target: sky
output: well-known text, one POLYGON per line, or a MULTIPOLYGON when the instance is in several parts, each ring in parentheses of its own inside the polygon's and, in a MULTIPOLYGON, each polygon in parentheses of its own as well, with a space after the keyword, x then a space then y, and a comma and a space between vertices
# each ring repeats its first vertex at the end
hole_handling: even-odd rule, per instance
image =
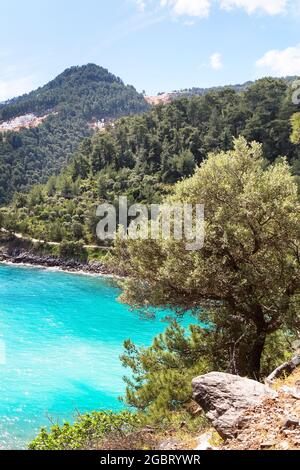
POLYGON ((24 2, 17 0, 0 0, 0 102, 32 90, 46 83, 70 66, 95 63, 108 69, 141 92, 145 90, 148 95, 192 87, 206 87, 241 83, 264 76, 300 75, 300 0, 79 0, 28 0, 24 2))

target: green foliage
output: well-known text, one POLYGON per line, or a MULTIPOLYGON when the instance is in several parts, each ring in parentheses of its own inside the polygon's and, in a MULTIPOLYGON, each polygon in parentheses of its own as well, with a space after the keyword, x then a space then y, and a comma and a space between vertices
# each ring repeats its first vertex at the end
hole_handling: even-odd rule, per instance
POLYGON ((262 355, 261 366, 262 376, 266 377, 268 375, 279 366, 287 361, 291 359, 294 354, 292 345, 294 340, 295 342, 298 338, 298 335, 295 329, 282 329, 275 332, 267 336, 265 347, 262 355))
POLYGON ((300 144, 300 113, 296 113, 292 116, 291 121, 292 127, 291 142, 295 144, 300 144))
POLYGON ((133 414, 127 411, 116 413, 107 411, 103 412, 95 412, 79 416, 73 425, 67 422, 62 425, 54 425, 49 432, 44 428, 41 429, 39 434, 29 445, 29 450, 77 450, 97 448, 103 439, 110 434, 118 433, 120 435, 128 433, 137 428, 139 424, 138 418, 133 414))
POLYGON ((62 241, 59 246, 59 257, 63 258, 79 260, 82 261, 86 261, 88 257, 88 253, 84 246, 84 243, 83 243, 79 241, 75 242, 76 241, 62 241))
POLYGON ((14 191, 22 191, 34 184, 41 182, 46 182, 49 176, 58 173, 70 160, 80 141, 93 133, 89 124, 92 120, 111 119, 124 115, 145 111, 148 107, 143 97, 132 86, 125 86, 121 80, 104 69, 92 64, 81 67, 73 67, 67 70, 43 87, 26 95, 14 99, 7 103, 0 105, 0 121, 6 121, 24 114, 33 113, 37 116, 49 115, 47 119, 36 128, 22 129, 18 132, 10 132, 0 133, 0 203, 9 201, 14 191))
POLYGON ((127 385, 125 401, 129 405, 144 413, 145 418, 147 422, 161 425, 170 421, 175 413, 185 413, 191 405, 192 390, 191 385, 192 378, 207 372, 209 351, 205 339, 207 333, 204 328, 196 325, 190 325, 188 333, 176 321, 167 328, 165 332, 155 338, 151 347, 145 348, 137 348, 129 339, 124 343, 125 351, 121 358, 123 365, 131 369, 131 376, 125 379, 127 385))
MULTIPOLYGON (((108 133, 100 133, 90 155, 91 170, 94 174, 108 166, 112 166, 116 171, 123 167, 133 169, 140 175, 158 173, 162 182, 171 183, 192 173, 195 165, 200 163, 212 151, 232 149, 233 138, 243 134, 248 140, 256 140, 263 144, 264 154, 269 161, 274 161, 278 155, 286 155, 291 160, 299 157, 298 150, 292 146, 289 139, 290 129, 289 118, 294 111, 294 106, 290 105, 290 89, 285 81, 274 79, 263 79, 258 81, 242 93, 226 88, 208 93, 203 96, 177 100, 167 105, 156 107, 146 114, 120 120, 116 126, 108 133)), ((81 163, 84 155, 80 155, 81 163)), ((81 176, 75 172, 75 176, 81 176)))
POLYGON ((227 88, 211 92, 202 96, 177 100, 167 105, 157 106, 147 113, 117 120, 103 132, 96 133, 93 137, 84 139, 72 157, 72 163, 57 177, 52 177, 44 187, 33 190, 34 198, 21 194, 12 207, 13 218, 8 216, 9 223, 13 220, 15 225, 25 222, 29 235, 34 236, 40 232, 47 241, 74 240, 82 239, 89 243, 98 243, 95 231, 98 220, 95 215, 97 204, 107 201, 117 205, 116 199, 120 195, 126 195, 130 202, 157 203, 167 194, 174 183, 193 174, 195 169, 211 151, 228 150, 232 148, 234 137, 241 134, 263 143, 264 157, 272 163, 278 156, 285 155, 292 164, 295 172, 300 174, 300 148, 293 145, 290 141, 290 124, 289 119, 295 111, 295 106, 291 104, 291 90, 286 81, 274 79, 262 79, 241 92, 227 88))
POLYGON ((232 369, 240 373, 259 377, 262 354, 267 336, 285 327, 295 330, 299 324, 299 310, 293 308, 300 286, 299 240, 300 210, 296 184, 286 161, 280 161, 266 168, 261 147, 258 143, 247 144, 244 138, 235 141, 234 150, 210 155, 192 177, 177 184, 174 193, 169 202, 178 203, 205 204, 205 243, 203 249, 196 251, 186 251, 186 240, 118 240, 116 253, 117 263, 130 275, 124 284, 123 300, 135 308, 144 308, 149 305, 174 308, 180 312, 202 308, 207 310, 206 323, 220 327, 227 336, 227 342, 231 352, 230 360, 232 369))
MULTIPOLYGON (((124 344, 125 351, 121 358, 123 366, 130 369, 130 375, 124 379, 127 385, 124 400, 126 404, 136 409, 144 422, 165 429, 172 427, 178 428, 178 422, 185 422, 190 429, 198 427, 197 431, 206 424, 201 416, 195 420, 194 409, 192 402, 192 379, 212 370, 236 372, 230 365, 230 354, 229 350, 234 348, 234 340, 230 340, 226 331, 229 320, 228 316, 216 315, 212 312, 206 319, 213 320, 214 324, 208 328, 198 324, 192 324, 187 328, 183 328, 176 320, 168 326, 164 333, 155 337, 150 347, 137 347, 128 339, 124 344)), ((292 354, 292 343, 297 337, 287 330, 278 330, 268 336, 262 358, 262 373, 265 377, 278 366, 290 358, 292 354)))

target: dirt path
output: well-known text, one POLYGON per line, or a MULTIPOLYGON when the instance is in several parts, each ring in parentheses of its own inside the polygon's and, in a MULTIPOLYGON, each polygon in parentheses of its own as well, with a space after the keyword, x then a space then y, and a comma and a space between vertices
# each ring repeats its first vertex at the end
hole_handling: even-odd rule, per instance
MULTIPOLYGON (((1 232, 9 234, 13 234, 17 239, 30 241, 34 243, 43 243, 47 244, 51 246, 59 246, 61 242, 51 242, 40 239, 33 238, 29 236, 20 233, 14 232, 10 232, 10 231, 3 228, 1 228, 1 232)), ((84 245, 85 250, 86 249, 97 249, 102 250, 109 251, 113 248, 111 247, 102 246, 94 245, 84 245)))

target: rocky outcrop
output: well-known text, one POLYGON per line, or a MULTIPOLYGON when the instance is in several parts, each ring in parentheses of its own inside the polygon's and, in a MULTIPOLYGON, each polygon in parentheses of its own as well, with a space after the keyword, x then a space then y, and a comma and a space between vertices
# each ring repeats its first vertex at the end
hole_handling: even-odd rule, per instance
POLYGON ((276 396, 276 393, 269 387, 254 380, 249 379, 230 374, 218 372, 212 372, 195 378, 192 382, 193 392, 193 398, 202 408, 214 427, 223 438, 232 438, 237 434, 239 426, 243 423, 243 413, 250 407, 260 404, 264 399, 276 396))
POLYGON ((248 409, 243 416, 245 423, 240 430, 237 437, 226 441, 221 448, 223 450, 300 450, 300 399, 295 398, 290 394, 279 390, 277 398, 269 398, 265 400, 259 405, 248 409))
POLYGON ((0 262, 8 262, 21 265, 22 264, 26 265, 39 266, 51 268, 56 268, 70 272, 83 272, 88 274, 111 275, 115 274, 107 266, 102 263, 95 261, 83 263, 79 261, 70 259, 64 259, 53 256, 43 255, 27 251, 17 249, 15 250, 6 251, 4 250, 0 251, 0 262))

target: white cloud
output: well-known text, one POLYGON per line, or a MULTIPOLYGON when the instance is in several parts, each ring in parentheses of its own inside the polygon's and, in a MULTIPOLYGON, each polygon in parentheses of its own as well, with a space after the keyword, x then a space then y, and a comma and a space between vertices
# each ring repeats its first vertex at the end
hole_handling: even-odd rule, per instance
POLYGON ((216 52, 217 53, 212 54, 210 58, 210 65, 212 69, 217 71, 222 69, 223 67, 222 59, 221 54, 216 52))
POLYGON ((256 66, 262 68, 266 70, 282 76, 295 75, 300 75, 300 43, 294 47, 290 47, 283 50, 270 50, 261 58, 256 62, 256 66))
MULTIPOLYGON (((155 0, 160 6, 162 8, 168 7, 174 16, 182 16, 197 17, 201 18, 208 17, 210 13, 211 7, 214 2, 219 4, 218 5, 221 9, 229 11, 238 8, 245 10, 250 15, 259 12, 270 15, 276 15, 284 13, 288 11, 288 5, 294 3, 294 0, 155 0)), ((144 11, 147 5, 154 4, 154 1, 146 0, 134 0, 139 10, 144 11)))
POLYGON ((270 15, 276 15, 285 12, 287 8, 288 0, 220 0, 220 5, 222 9, 231 10, 235 8, 241 8, 245 10, 248 14, 252 14, 257 11, 261 11, 270 15))
POLYGON ((14 97, 19 96, 30 91, 34 88, 34 80, 32 76, 27 76, 29 77, 24 77, 16 79, 11 79, 7 78, 3 79, 0 78, 0 102, 5 101, 9 99, 14 97))
POLYGON ((201 18, 209 16, 210 10, 211 0, 159 0, 162 7, 168 6, 172 8, 172 13, 176 15, 176 16, 180 16, 184 15, 192 17, 199 17, 201 18))
POLYGON ((144 0, 135 0, 135 2, 139 11, 142 12, 144 12, 146 7, 146 1, 144 0))

